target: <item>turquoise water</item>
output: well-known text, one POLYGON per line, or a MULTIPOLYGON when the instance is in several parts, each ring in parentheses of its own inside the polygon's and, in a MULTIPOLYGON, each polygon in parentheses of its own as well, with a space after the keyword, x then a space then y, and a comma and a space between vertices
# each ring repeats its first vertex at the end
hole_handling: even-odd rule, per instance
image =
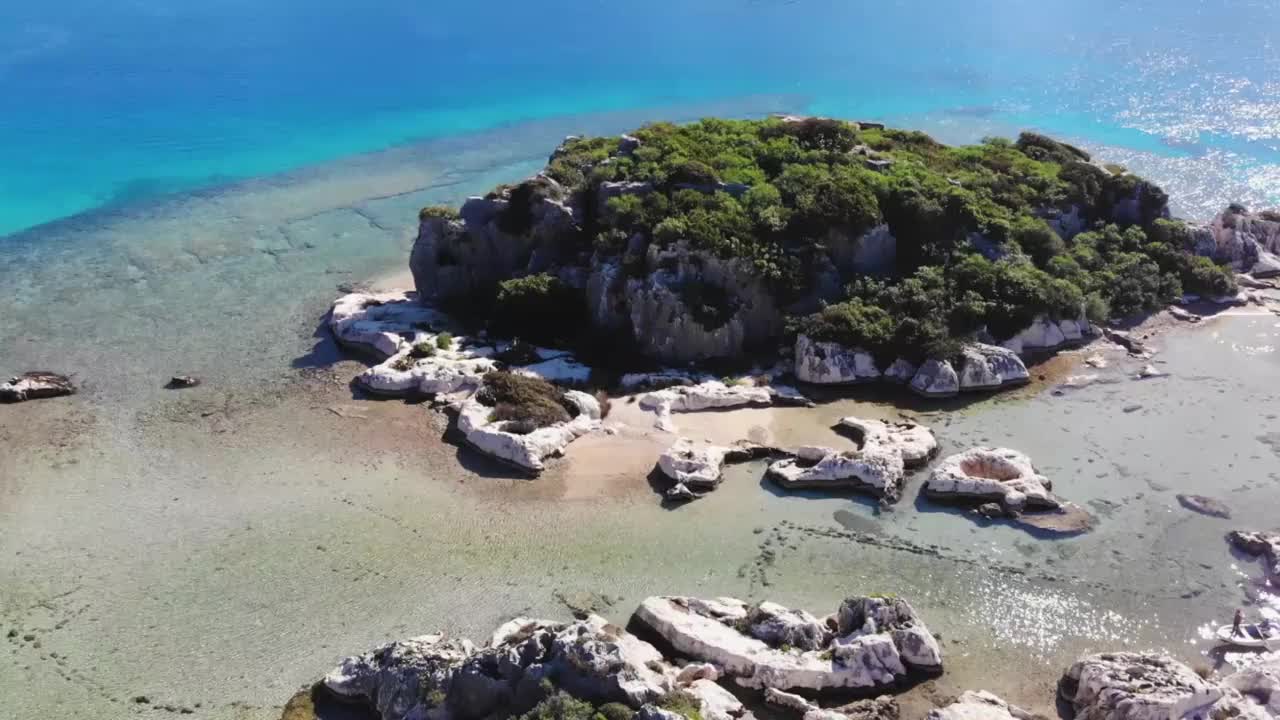
POLYGON ((804 110, 925 125, 956 140, 1033 126, 1124 156, 1191 199, 1186 209, 1199 214, 1224 197, 1280 203, 1280 50, 1273 39, 1280 24, 1280 6, 1273 0, 1087 0, 1072 2, 917 0, 648 0, 440 3, 388 0, 366 4, 268 0, 132 1, 65 0, 58 3, 9 3, 0 14, 0 235, 97 208, 126 206, 150 197, 228 183, 406 143, 542 118, 763 94, 803 97, 804 110), (1205 185, 1230 187, 1204 195, 1205 185))

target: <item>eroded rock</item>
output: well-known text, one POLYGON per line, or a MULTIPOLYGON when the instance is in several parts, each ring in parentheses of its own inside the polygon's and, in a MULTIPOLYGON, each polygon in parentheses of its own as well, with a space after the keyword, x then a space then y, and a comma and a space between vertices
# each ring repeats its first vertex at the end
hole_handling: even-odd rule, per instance
POLYGON ((941 398, 952 397, 960 393, 960 378, 949 361, 930 359, 923 364, 912 379, 910 385, 911 390, 919 395, 930 398, 941 398))
POLYGON ((1037 472, 1027 456, 1012 449, 979 447, 945 458, 933 471, 925 487, 926 494, 934 498, 982 503, 997 502, 1009 513, 1018 513, 1030 509, 1057 509, 1062 503, 1051 493, 1052 482, 1037 472))
POLYGON ((985 691, 966 691, 953 703, 947 706, 931 710, 927 720, 1037 720, 1037 716, 1023 709, 1008 703, 992 693, 985 691))
POLYGON ((974 343, 963 347, 958 373, 960 391, 998 390, 1005 387, 1023 384, 1029 381, 1029 374, 1024 364, 1015 352, 1006 348, 978 343, 974 343))
POLYGON ((837 343, 816 341, 801 333, 797 338, 795 348, 795 374, 798 379, 807 383, 823 385, 847 385, 875 381, 882 377, 871 354, 856 348, 847 348, 837 343))
POLYGON ((889 448, 873 445, 858 450, 842 451, 826 447, 800 447, 794 457, 780 460, 770 465, 767 471, 768 478, 789 489, 849 489, 866 492, 889 501, 895 501, 900 497, 905 470, 901 454, 889 448))
POLYGON ((874 419, 864 419, 851 416, 840 419, 838 427, 848 430, 858 437, 862 447, 876 446, 895 451, 902 456, 905 467, 916 468, 927 464, 938 452, 938 442, 932 430, 924 425, 909 421, 893 421, 874 419))
POLYGON ((1266 561, 1268 574, 1274 578, 1280 578, 1280 532, 1253 532, 1236 530, 1229 533, 1226 538, 1231 545, 1242 552, 1252 556, 1260 556, 1266 561))
POLYGON ((641 396, 639 403, 641 407, 656 414, 655 426, 671 433, 675 431, 675 424, 671 417, 672 412, 692 412, 706 410, 753 406, 770 406, 774 398, 768 388, 742 384, 728 385, 718 381, 706 381, 694 385, 670 387, 641 396))
POLYGON ((600 427, 600 406, 593 396, 577 391, 566 391, 565 398, 579 410, 572 420, 530 430, 515 421, 493 420, 494 408, 481 402, 478 397, 473 396, 464 401, 459 410, 457 426, 471 445, 481 452, 529 471, 539 472, 544 469, 544 460, 552 456, 560 456, 569 444, 578 438, 600 427))

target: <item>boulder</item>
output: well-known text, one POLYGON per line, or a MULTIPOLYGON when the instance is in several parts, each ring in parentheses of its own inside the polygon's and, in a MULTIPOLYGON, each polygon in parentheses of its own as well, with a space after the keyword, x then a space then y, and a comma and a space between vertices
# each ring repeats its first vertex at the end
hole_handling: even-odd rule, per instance
POLYGON ((958 394, 960 390, 960 382, 959 377, 950 362, 944 360, 930 359, 923 364, 913 378, 910 384, 912 391, 922 396, 932 398, 939 398, 952 397, 958 394))
POLYGON ((1059 683, 1059 696, 1072 707, 1078 720, 1167 720, 1183 718, 1183 713, 1197 707, 1205 707, 1204 718, 1211 717, 1206 710, 1224 696, 1224 692, 1195 673, 1192 669, 1168 656, 1161 655, 1121 652, 1094 655, 1083 658, 1069 668, 1059 683))
POLYGON ((1280 532, 1251 532, 1238 530, 1230 532, 1227 536, 1228 542, 1238 550, 1251 556, 1260 556, 1265 560, 1269 576, 1273 578, 1280 578, 1280 532))
POLYGON ((783 459, 770 465, 767 471, 768 478, 789 489, 849 489, 865 492, 892 502, 900 497, 905 472, 902 454, 890 448, 873 445, 860 450, 844 451, 819 447, 801 447, 795 457, 783 459))
POLYGON ((993 390, 1013 385, 1023 384, 1029 381, 1029 374, 1025 366, 1016 353, 1006 348, 977 343, 963 347, 959 373, 960 391, 993 390))
POLYGON ((1011 449, 978 447, 946 458, 933 471, 924 488, 925 494, 934 498, 978 503, 999 502, 1006 512, 1015 514, 1030 509, 1057 509, 1062 503, 1051 493, 1052 483, 1037 472, 1026 455, 1011 449))
POLYGON ((680 686, 681 690, 698 702, 700 714, 703 720, 732 720, 742 717, 746 714, 746 708, 734 695, 710 679, 701 678, 680 686))
MULTIPOLYGON (((763 631, 753 621, 761 612, 736 599, 722 598, 710 601, 681 597, 649 597, 638 607, 633 620, 659 635, 678 652, 699 661, 714 663, 743 687, 774 691, 868 689, 892 685, 914 671, 937 672, 941 667, 941 655, 936 643, 905 602, 853 597, 845 602, 850 618, 860 608, 867 613, 856 626, 841 626, 839 633, 812 625, 818 621, 807 614, 792 617, 785 625, 800 632, 809 650, 784 642, 785 638, 797 639, 795 633, 763 631), (750 633, 754 630, 770 638, 770 643, 750 633)), ((766 615, 778 619, 786 609, 770 603, 766 615)), ((784 696, 773 694, 773 702, 784 696)))
POLYGON ((797 338, 795 348, 795 375, 802 382, 824 385, 844 385, 868 382, 880 379, 881 375, 871 354, 856 348, 847 348, 837 343, 816 341, 801 333, 797 338))
POLYGON ((855 435, 863 448, 874 446, 895 451, 901 456, 905 467, 911 469, 925 465, 937 454, 939 446, 933 431, 927 427, 911 421, 893 421, 874 419, 865 419, 849 416, 841 419, 837 426, 850 431, 855 435))
POLYGON ((1036 720, 1037 716, 1016 706, 1009 704, 997 696, 987 691, 966 691, 954 702, 944 707, 931 710, 928 715, 928 720, 1036 720))
POLYGON ((804 610, 792 610, 773 602, 765 601, 751 608, 746 618, 747 632, 753 637, 762 640, 773 647, 788 646, 804 650, 816 650, 826 646, 830 641, 830 632, 823 622, 804 610))
POLYGON ((540 472, 545 468, 543 461, 548 457, 561 455, 566 447, 577 438, 599 428, 601 411, 598 403, 593 396, 578 391, 567 391, 564 396, 578 408, 578 414, 571 420, 526 432, 513 421, 495 421, 490 419, 494 409, 473 396, 464 401, 459 410, 457 426, 471 445, 481 452, 529 471, 540 472))
POLYGON ((441 698, 446 694, 455 674, 461 667, 463 662, 475 652, 475 648, 469 640, 450 640, 437 633, 389 643, 362 655, 347 658, 321 681, 328 690, 347 700, 367 702, 383 720, 401 720, 422 703, 434 703, 437 692, 441 698))
POLYGON ((1078 344, 1094 334, 1093 327, 1082 313, 1079 317, 1055 320, 1045 315, 1039 316, 1025 329, 1000 343, 1002 347, 1020 356, 1050 352, 1078 344))
POLYGON ((338 298, 332 305, 328 320, 328 326, 340 344, 371 353, 380 359, 396 355, 412 345, 417 334, 447 324, 447 318, 436 310, 420 305, 413 293, 391 292, 382 294, 352 293, 338 298))
POLYGON ((201 379, 191 376, 174 376, 164 385, 165 389, 185 389, 199 386, 201 383, 201 379))
POLYGON ((1275 263, 1275 255, 1280 252, 1280 213, 1274 210, 1254 213, 1238 205, 1233 205, 1222 211, 1207 225, 1193 226, 1192 230, 1196 253, 1209 257, 1219 264, 1229 265, 1232 269, 1259 277, 1266 277, 1280 273, 1280 264, 1275 263))
POLYGON ((1143 356, 1148 354, 1148 348, 1137 338, 1133 334, 1129 332, 1104 328, 1103 332, 1106 338, 1110 341, 1122 347, 1133 355, 1143 356))
POLYGON ((77 390, 71 379, 65 376, 49 372, 33 371, 10 379, 7 383, 0 384, 0 402, 14 403, 74 394, 77 390))
POLYGON ((896 384, 906 384, 912 381, 918 370, 918 367, 905 359, 899 358, 893 362, 883 375, 883 380, 896 384))
POLYGON ((726 455, 730 452, 730 448, 692 441, 686 438, 680 438, 664 452, 658 459, 658 467, 667 477, 690 488, 713 489, 719 484, 726 455))
POLYGON ((374 394, 397 397, 424 395, 428 396, 460 393, 468 395, 480 387, 486 374, 497 369, 497 365, 490 358, 476 357, 466 351, 441 351, 426 358, 414 358, 412 348, 408 348, 378 365, 368 368, 356 377, 356 383, 374 394))

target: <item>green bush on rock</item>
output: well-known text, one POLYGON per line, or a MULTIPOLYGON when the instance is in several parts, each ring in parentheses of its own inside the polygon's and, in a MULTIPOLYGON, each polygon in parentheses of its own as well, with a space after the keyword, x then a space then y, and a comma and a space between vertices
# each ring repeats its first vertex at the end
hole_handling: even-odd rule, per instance
POLYGON ((491 329, 501 335, 546 344, 556 344, 572 338, 584 325, 586 318, 586 304, 581 292, 567 285, 557 277, 545 273, 502 281, 499 286, 490 321, 491 329))
POLYGON ((494 408, 489 419, 493 421, 513 421, 531 430, 571 420, 571 411, 562 391, 554 385, 544 379, 507 371, 495 371, 486 375, 476 398, 483 404, 494 408))

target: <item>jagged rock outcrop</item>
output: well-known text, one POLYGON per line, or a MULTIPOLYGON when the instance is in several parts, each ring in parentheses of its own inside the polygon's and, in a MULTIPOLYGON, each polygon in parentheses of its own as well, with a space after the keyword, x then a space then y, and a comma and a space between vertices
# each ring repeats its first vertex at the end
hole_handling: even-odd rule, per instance
POLYGON ((798 379, 807 383, 823 385, 844 385, 875 381, 883 376, 876 366, 874 358, 868 353, 856 348, 847 348, 837 343, 816 341, 801 333, 797 338, 795 346, 795 374, 798 379))
POLYGON ((7 382, 0 385, 0 402, 13 403, 75 394, 77 390, 71 379, 65 376, 49 372, 34 371, 12 378, 7 382))
POLYGON ((1016 706, 1010 704, 992 693, 985 691, 966 691, 953 703, 947 706, 931 710, 928 715, 928 720, 1037 720, 1037 716, 1016 706))
POLYGON ((864 419, 850 416, 842 418, 836 426, 854 434, 863 448, 872 446, 885 448, 897 452, 902 458, 905 468, 912 469, 920 467, 928 463, 937 453, 939 447, 936 437, 931 429, 923 425, 910 421, 894 421, 874 419, 864 419))
POLYGON ((421 305, 414 294, 403 292, 373 293, 351 293, 340 297, 333 303, 328 320, 329 327, 340 344, 369 352, 380 358, 395 355, 413 344, 415 336, 420 332, 425 334, 447 323, 447 318, 435 309, 421 305))
POLYGON ((902 455, 890 448, 873 445, 857 450, 842 451, 827 447, 799 447, 793 457, 780 460, 770 465, 766 473, 770 479, 788 489, 814 489, 831 490, 850 489, 871 494, 892 503, 900 497, 905 472, 902 455))
POLYGON ((1030 376, 1025 366, 1016 353, 1006 348, 978 343, 974 343, 963 347, 958 375, 961 391, 995 390, 1028 382, 1030 376))
POLYGON ((1280 274, 1280 210, 1266 210, 1254 213, 1239 205, 1232 205, 1219 214, 1209 224, 1192 227, 1196 253, 1208 257, 1221 264, 1230 265, 1234 270, 1257 277, 1272 277, 1280 274))
POLYGON ((517 421, 497 420, 492 419, 494 408, 483 403, 476 395, 464 401, 459 410, 457 425, 469 444, 485 454, 533 472, 544 470, 544 460, 549 457, 562 455, 565 448, 576 439, 600 427, 601 409, 597 400, 591 395, 576 391, 567 391, 564 398, 578 409, 577 415, 568 421, 530 430, 517 421))
POLYGON ((1269 576, 1273 578, 1280 578, 1280 532, 1262 532, 1232 531, 1227 536, 1228 542, 1237 549, 1249 555, 1261 557, 1265 560, 1269 576))
POLYGON ((925 493, 932 498, 978 503, 999 502, 1007 514, 1017 514, 1026 510, 1059 508, 1062 504, 1052 493, 1052 482, 1037 472, 1027 456, 1015 450, 979 447, 945 458, 933 471, 924 488, 925 493))
POLYGON ((777 622, 785 609, 772 603, 755 609, 732 597, 709 600, 681 597, 649 597, 638 607, 633 620, 657 633, 678 652, 694 659, 715 664, 742 686, 760 689, 822 691, 844 689, 866 689, 893 685, 914 671, 938 672, 943 661, 938 643, 904 600, 880 598, 851 598, 843 603, 836 615, 818 624, 809 614, 790 614, 787 621, 777 622), (785 637, 804 640, 806 649, 780 641, 785 637), (781 625, 792 629, 787 632, 778 632, 781 625))
POLYGON ((895 698, 889 695, 859 700, 841 706, 830 708, 822 708, 816 703, 796 694, 788 693, 769 688, 765 690, 764 699, 767 704, 801 714, 803 720, 899 720, 900 709, 895 698))
POLYGON ((596 704, 616 702, 638 709, 663 697, 676 687, 676 671, 653 646, 595 615, 570 624, 518 617, 499 628, 485 646, 477 649, 471 642, 430 635, 385 645, 363 655, 349 658, 323 679, 323 686, 341 698, 368 703, 385 720, 408 720, 444 716, 465 720, 477 720, 498 713, 520 713, 544 698, 543 680, 577 698, 596 704))
POLYGON ((1077 720, 1192 720, 1196 718, 1236 717, 1259 720, 1274 718, 1274 709, 1269 706, 1273 693, 1280 689, 1274 676, 1264 672, 1248 676, 1232 675, 1219 684, 1203 678, 1189 667, 1165 655, 1120 652, 1094 655, 1080 659, 1067 670, 1059 684, 1059 696, 1073 707, 1077 720), (1248 688, 1247 693, 1237 689, 1236 685, 1248 688))

